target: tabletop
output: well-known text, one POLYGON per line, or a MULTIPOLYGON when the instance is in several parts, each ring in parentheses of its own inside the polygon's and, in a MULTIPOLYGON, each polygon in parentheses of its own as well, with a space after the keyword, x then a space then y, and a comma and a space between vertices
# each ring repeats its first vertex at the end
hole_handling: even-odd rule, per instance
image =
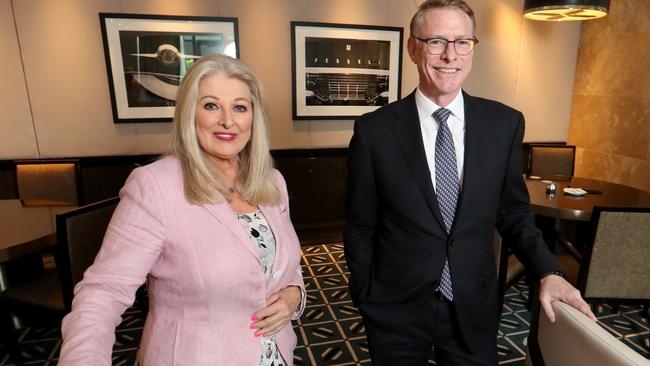
POLYGON ((546 192, 547 181, 538 179, 526 178, 526 184, 528 189, 533 210, 538 215, 577 221, 590 221, 594 206, 623 207, 650 207, 650 193, 630 187, 614 183, 594 179, 573 177, 568 180, 555 180, 556 188, 555 194, 551 195, 546 192), (581 188, 589 192, 585 196, 577 197, 567 195, 562 190, 567 187, 581 188))

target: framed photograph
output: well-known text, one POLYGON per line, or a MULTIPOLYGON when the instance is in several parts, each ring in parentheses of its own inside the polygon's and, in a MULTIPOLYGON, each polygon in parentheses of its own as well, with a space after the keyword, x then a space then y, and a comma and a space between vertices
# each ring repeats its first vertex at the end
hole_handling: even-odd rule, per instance
POLYGON ((306 22, 291 22, 292 52, 292 79, 293 119, 298 120, 333 119, 352 119, 356 117, 400 98, 403 27, 388 27, 306 22))
POLYGON ((176 95, 180 81, 192 64, 203 55, 211 53, 224 54, 235 58, 239 58, 238 35, 238 23, 236 18, 168 16, 110 13, 99 14, 114 119, 115 123, 148 122, 167 122, 173 119, 176 95))

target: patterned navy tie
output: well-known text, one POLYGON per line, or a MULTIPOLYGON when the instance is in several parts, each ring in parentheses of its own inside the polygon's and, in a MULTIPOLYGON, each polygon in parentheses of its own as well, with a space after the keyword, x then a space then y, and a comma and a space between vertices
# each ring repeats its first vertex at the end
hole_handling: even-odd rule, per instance
MULTIPOLYGON (((454 219, 459 192, 459 182, 455 150, 451 132, 446 121, 451 113, 448 109, 440 108, 433 113, 433 117, 439 122, 439 126, 436 138, 435 149, 435 169, 436 193, 438 204, 442 214, 447 233, 450 232, 454 219)), ((439 290, 444 297, 450 301, 453 301, 453 292, 449 262, 447 257, 446 259, 440 281, 439 290)))

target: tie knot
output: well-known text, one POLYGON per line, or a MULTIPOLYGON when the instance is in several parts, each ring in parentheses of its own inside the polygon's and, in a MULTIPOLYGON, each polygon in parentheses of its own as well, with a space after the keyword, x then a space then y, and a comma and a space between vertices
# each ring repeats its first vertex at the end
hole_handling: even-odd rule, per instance
POLYGON ((440 108, 433 112, 433 116, 438 122, 442 123, 446 122, 451 113, 451 111, 445 108, 440 108))

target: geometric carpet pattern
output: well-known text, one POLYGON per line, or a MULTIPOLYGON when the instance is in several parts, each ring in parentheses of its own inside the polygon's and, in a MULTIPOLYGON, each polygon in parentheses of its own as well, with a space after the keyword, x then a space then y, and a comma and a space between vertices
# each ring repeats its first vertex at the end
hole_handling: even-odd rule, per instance
MULTIPOLYGON (((307 294, 307 306, 303 315, 293 326, 298 338, 298 345, 294 354, 295 365, 328 365, 370 365, 364 327, 357 309, 353 306, 347 290, 349 274, 344 257, 342 244, 322 244, 302 247, 302 265, 307 294)), ((524 364, 530 316, 530 312, 526 309, 528 288, 523 280, 507 290, 497 338, 499 364, 517 366, 524 364)), ((615 313, 609 305, 601 305, 594 309, 601 325, 608 331, 645 357, 650 359, 650 327, 647 319, 641 316, 642 306, 622 306, 615 313)), ((23 354, 27 365, 56 365, 61 342, 59 328, 31 327, 27 318, 19 340, 23 345, 23 354)), ((145 319, 136 307, 131 307, 123 316, 123 321, 116 331, 116 342, 113 353, 113 365, 133 365, 145 319)), ((12 365, 4 345, 0 343, 0 366, 12 365)))

